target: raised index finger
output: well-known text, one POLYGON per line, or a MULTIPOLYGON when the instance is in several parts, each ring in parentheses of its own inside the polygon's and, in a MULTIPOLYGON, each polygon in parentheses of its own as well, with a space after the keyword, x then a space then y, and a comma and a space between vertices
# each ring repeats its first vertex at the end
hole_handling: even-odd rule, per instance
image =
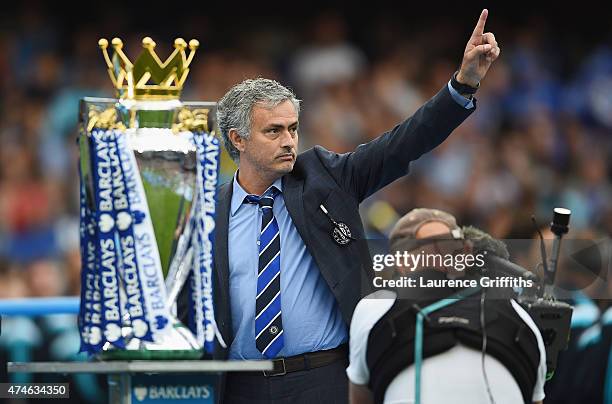
POLYGON ((476 26, 473 32, 472 37, 478 37, 483 35, 486 21, 488 15, 488 11, 487 9, 483 9, 480 16, 476 26))

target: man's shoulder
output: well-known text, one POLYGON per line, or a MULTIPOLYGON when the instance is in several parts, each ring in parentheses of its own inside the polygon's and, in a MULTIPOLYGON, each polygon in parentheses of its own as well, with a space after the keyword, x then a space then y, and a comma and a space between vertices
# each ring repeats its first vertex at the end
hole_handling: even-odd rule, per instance
POLYGON ((397 295, 394 291, 386 290, 378 290, 366 296, 359 301, 355 309, 351 326, 352 329, 361 328, 369 330, 379 319, 387 313, 396 301, 397 295))
POLYGON ((391 290, 383 290, 377 290, 362 298, 357 305, 355 311, 357 314, 357 311, 365 313, 374 311, 375 312, 381 312, 386 313, 393 305, 397 298, 397 293, 391 290))
POLYGON ((217 204, 219 204, 226 200, 228 198, 230 198, 232 193, 233 177, 231 179, 225 182, 218 186, 217 195, 217 204))
POLYGON ((329 160, 334 158, 335 156, 339 156, 339 154, 329 150, 324 147, 320 145, 316 145, 301 153, 297 157, 297 163, 306 163, 314 161, 318 161, 324 163, 329 160))
POLYGON ((233 176, 231 179, 219 185, 219 189, 218 192, 221 193, 226 193, 230 191, 233 183, 233 176))
POLYGON ((347 165, 351 153, 339 153, 329 150, 322 146, 317 145, 299 154, 292 175, 304 178, 310 176, 319 180, 326 178, 338 184, 344 183, 347 172, 347 165))
POLYGON ((333 156, 335 153, 328 150, 321 146, 317 145, 301 153, 297 157, 293 171, 287 175, 300 179, 305 179, 309 177, 313 178, 316 177, 320 180, 319 176, 328 173, 333 170, 333 156))

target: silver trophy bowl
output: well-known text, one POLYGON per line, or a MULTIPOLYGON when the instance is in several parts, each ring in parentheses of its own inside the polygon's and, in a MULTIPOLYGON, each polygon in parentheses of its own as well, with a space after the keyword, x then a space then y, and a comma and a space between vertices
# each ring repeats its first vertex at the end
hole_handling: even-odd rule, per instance
MULTIPOLYGON (((196 159, 195 146, 171 130, 177 122, 180 110, 208 110, 211 118, 215 116, 216 102, 194 102, 184 103, 178 100, 162 101, 138 101, 88 97, 80 101, 80 129, 81 176, 86 185, 88 204, 95 210, 95 204, 91 199, 93 192, 90 151, 88 133, 92 125, 92 117, 114 107, 118 118, 126 127, 121 136, 126 136, 127 146, 134 151, 145 192, 165 280, 168 307, 171 314, 172 325, 167 333, 153 342, 143 341, 134 335, 128 312, 124 309, 122 335, 126 345, 125 349, 119 349, 106 342, 99 358, 124 360, 141 359, 199 359, 204 351, 191 331, 176 318, 177 299, 191 269, 193 254, 185 245, 190 236, 189 219, 196 188, 196 159)), ((126 299, 125 288, 120 286, 120 301, 125 305, 126 299)))

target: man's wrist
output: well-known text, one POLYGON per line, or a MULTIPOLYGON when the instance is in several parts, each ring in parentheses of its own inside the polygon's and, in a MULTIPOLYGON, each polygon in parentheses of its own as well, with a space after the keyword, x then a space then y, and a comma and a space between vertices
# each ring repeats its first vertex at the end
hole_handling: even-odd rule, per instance
POLYGON ((472 95, 479 89, 480 83, 469 80, 463 76, 461 71, 458 71, 453 74, 453 76, 451 80, 451 84, 455 90, 464 96, 468 98, 472 95))

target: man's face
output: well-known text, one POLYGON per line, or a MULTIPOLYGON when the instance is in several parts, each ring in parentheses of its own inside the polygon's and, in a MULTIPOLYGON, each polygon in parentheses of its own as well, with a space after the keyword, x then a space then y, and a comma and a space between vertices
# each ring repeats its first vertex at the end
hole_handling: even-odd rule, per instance
POLYGON ((264 105, 255 105, 252 110, 251 121, 251 133, 249 139, 236 138, 234 143, 240 152, 240 170, 254 170, 264 178, 273 180, 292 171, 296 159, 298 140, 298 118, 294 106, 291 101, 287 100, 272 108, 268 108, 264 105))

